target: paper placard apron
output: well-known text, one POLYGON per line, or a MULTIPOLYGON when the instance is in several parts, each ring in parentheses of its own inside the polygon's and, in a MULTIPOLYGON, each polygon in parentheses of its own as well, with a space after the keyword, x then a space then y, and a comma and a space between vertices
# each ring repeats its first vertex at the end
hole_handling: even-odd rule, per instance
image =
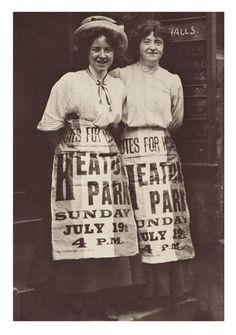
POLYGON ((184 183, 179 156, 170 134, 167 130, 155 127, 149 128, 126 128, 124 132, 120 148, 124 163, 128 173, 131 198, 138 231, 139 248, 142 255, 142 261, 146 263, 161 263, 194 258, 195 253, 191 238, 189 226, 190 220, 190 216, 186 199, 184 183))
POLYGON ((91 123, 83 120, 70 122, 55 152, 52 176, 51 206, 52 222, 52 242, 53 260, 59 260, 66 259, 105 258, 135 255, 138 251, 137 230, 133 214, 128 186, 127 175, 121 161, 121 157, 114 139, 106 129, 97 127, 91 123))

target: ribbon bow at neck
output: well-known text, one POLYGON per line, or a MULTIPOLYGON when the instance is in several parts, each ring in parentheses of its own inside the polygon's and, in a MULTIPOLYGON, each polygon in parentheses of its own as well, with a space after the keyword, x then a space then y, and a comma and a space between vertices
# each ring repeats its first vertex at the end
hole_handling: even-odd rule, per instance
POLYGON ((99 103, 102 104, 102 91, 104 92, 108 106, 109 106, 109 111, 111 111, 111 103, 112 103, 108 89, 106 86, 106 84, 105 80, 107 76, 107 74, 106 73, 105 77, 101 80, 96 79, 88 68, 87 71, 87 72, 93 79, 98 87, 98 91, 99 103))

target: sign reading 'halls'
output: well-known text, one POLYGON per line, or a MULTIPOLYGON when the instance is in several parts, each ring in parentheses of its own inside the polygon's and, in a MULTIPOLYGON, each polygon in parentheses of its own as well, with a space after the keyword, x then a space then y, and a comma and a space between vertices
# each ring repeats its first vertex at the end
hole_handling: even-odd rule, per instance
POLYGON ((202 20, 192 19, 194 20, 184 21, 179 21, 171 22, 168 26, 169 31, 173 42, 192 41, 206 40, 206 35, 205 22, 202 20))

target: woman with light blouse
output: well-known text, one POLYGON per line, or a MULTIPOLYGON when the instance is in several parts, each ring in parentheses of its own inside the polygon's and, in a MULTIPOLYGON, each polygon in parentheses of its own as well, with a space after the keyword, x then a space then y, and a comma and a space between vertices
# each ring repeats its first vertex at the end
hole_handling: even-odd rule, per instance
POLYGON ((180 161, 171 133, 181 127, 184 115, 183 102, 183 88, 179 75, 171 73, 160 65, 160 61, 163 55, 168 39, 168 30, 157 21, 147 21, 142 24, 138 24, 132 31, 129 38, 129 48, 133 58, 133 64, 113 71, 113 76, 118 77, 123 81, 127 89, 127 99, 123 114, 123 131, 120 148, 129 178, 129 185, 138 232, 139 249, 146 277, 146 284, 142 295, 142 304, 164 303, 183 299, 192 289, 192 282, 189 278, 191 266, 187 260, 194 258, 195 253, 190 234, 190 219, 180 161))
POLYGON ((92 16, 83 20, 73 35, 73 43, 78 52, 83 70, 65 73, 53 86, 42 118, 37 127, 40 131, 46 132, 54 152, 54 159, 52 173, 51 198, 51 205, 52 257, 53 261, 52 288, 56 291, 64 295, 72 312, 76 314, 78 320, 107 320, 114 319, 109 315, 114 299, 116 289, 134 285, 130 264, 130 259, 138 253, 137 230, 129 193, 127 177, 113 133, 122 116, 122 108, 126 95, 126 89, 122 81, 109 75, 108 70, 126 48, 128 43, 126 35, 113 19, 102 16, 92 16))

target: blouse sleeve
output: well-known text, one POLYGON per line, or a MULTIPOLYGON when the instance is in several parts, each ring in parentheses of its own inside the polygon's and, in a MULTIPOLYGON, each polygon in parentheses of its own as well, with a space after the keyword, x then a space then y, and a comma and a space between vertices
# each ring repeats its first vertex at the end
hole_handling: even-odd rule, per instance
POLYGON ((120 80, 124 83, 126 83, 129 69, 128 65, 127 67, 120 68, 116 68, 110 72, 109 72, 112 77, 122 79, 120 80))
POLYGON ((125 102, 127 97, 127 91, 126 86, 122 83, 124 82, 121 82, 122 86, 122 106, 125 102))
POLYGON ((63 127, 64 125, 64 115, 66 114, 67 106, 67 96, 68 98, 67 90, 67 86, 65 82, 65 76, 63 76, 53 87, 50 94, 44 113, 41 120, 38 124, 37 129, 43 131, 54 131, 59 129, 63 127))
POLYGON ((113 78, 117 78, 121 79, 123 88, 122 89, 122 121, 125 123, 128 117, 127 99, 127 89, 124 83, 126 82, 126 67, 124 68, 117 68, 111 71, 110 74, 113 78))
POLYGON ((116 68, 111 71, 108 73, 114 78, 120 78, 120 68, 116 68))
POLYGON ((174 76, 171 88, 171 108, 172 120, 169 126, 169 130, 174 131, 181 127, 183 121, 184 111, 183 93, 183 89, 181 81, 179 76, 178 75, 174 75, 174 76))

